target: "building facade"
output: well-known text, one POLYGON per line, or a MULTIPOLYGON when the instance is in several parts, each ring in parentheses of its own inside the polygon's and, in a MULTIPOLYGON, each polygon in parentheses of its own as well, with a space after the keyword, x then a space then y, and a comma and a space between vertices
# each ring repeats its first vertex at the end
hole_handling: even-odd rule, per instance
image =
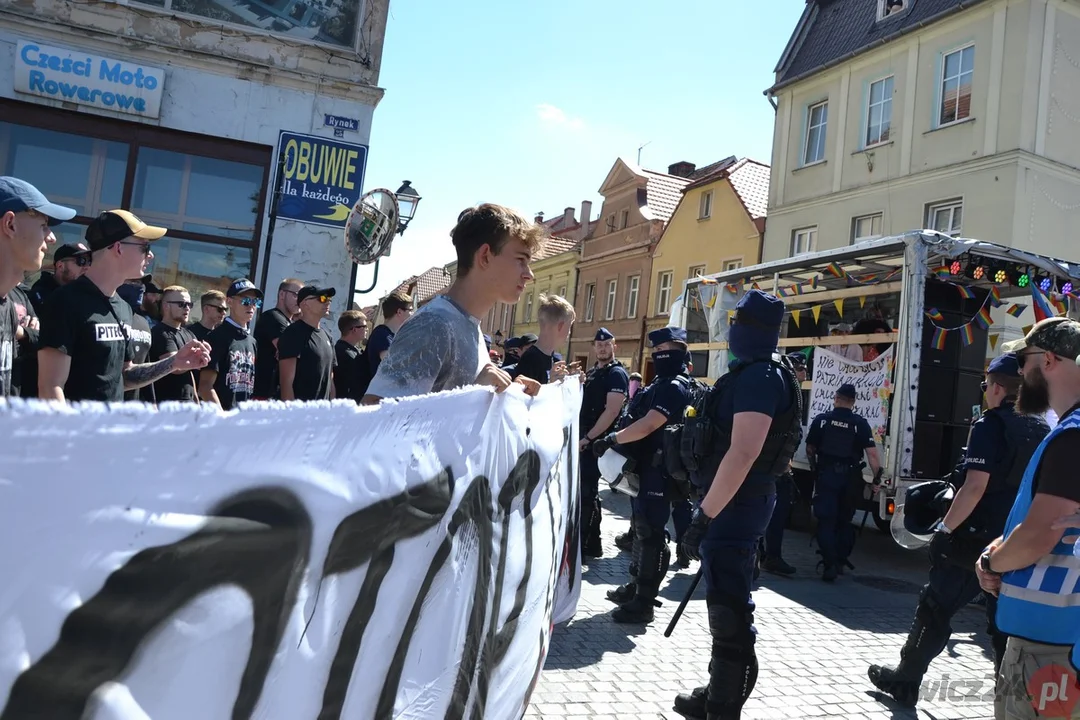
POLYGON ((65 0, 0 0, 0 147, 0 174, 18 175, 36 185, 53 200, 76 208, 79 216, 57 229, 60 243, 79 241, 89 220, 104 209, 129 208, 147 222, 168 227, 169 235, 155 244, 152 271, 157 285, 182 284, 196 296, 208 289, 224 289, 233 278, 249 277, 273 298, 280 280, 288 276, 337 287, 333 316, 348 308, 351 264, 344 246, 343 225, 349 209, 361 193, 373 112, 383 93, 377 86, 389 0, 335 0, 319 4, 249 0, 197 3, 186 0, 135 0, 125 3, 88 3, 65 0), (283 190, 274 203, 275 187, 283 190))
MULTIPOLYGON (((683 188, 681 199, 653 252, 646 326, 646 332, 669 325, 671 307, 682 295, 685 282, 692 278, 759 263, 765 228, 770 169, 768 165, 753 160, 729 158, 696 171, 691 182, 683 188)), ((645 378, 652 376, 647 347, 641 359, 645 378)), ((706 357, 695 362, 695 369, 705 372, 706 357)), ((690 338, 690 342, 707 342, 708 338, 690 338)))
MULTIPOLYGON (((528 333, 539 334, 538 309, 541 295, 560 295, 573 303, 573 299, 581 241, 577 239, 556 236, 552 236, 537 258, 533 260, 531 268, 536 280, 528 284, 513 313, 515 318, 511 331, 512 335, 519 336, 528 333)), ((566 356, 569 350, 568 346, 557 349, 566 356)))
POLYGON ((1070 231, 1080 217, 1080 144, 1074 142, 1080 121, 1080 3, 1055 0, 811 0, 777 67, 775 85, 767 91, 777 106, 768 220, 763 257, 766 261, 847 245, 855 241, 923 227, 1067 258, 1078 254, 1070 231))
POLYGON ((571 337, 569 358, 587 367, 593 363, 592 345, 597 329, 606 327, 615 335, 618 358, 633 371, 640 371, 651 274, 652 252, 680 198, 680 193, 696 168, 693 164, 682 162, 670 166, 668 174, 647 170, 620 158, 610 170, 599 191, 604 200, 596 230, 582 244, 575 303, 577 318, 571 337))

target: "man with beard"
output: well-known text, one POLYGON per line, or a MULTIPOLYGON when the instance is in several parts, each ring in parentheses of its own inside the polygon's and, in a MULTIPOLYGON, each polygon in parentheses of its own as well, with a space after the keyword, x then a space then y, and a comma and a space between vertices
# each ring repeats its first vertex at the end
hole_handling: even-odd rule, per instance
MULTIPOLYGON (((990 362, 982 388, 988 409, 972 427, 965 453, 953 476, 959 489, 930 543, 931 564, 928 581, 921 592, 913 623, 896 667, 870 666, 868 675, 874 686, 910 707, 917 703, 922 679, 931 661, 944 649, 951 634, 950 622, 954 615, 980 594, 979 581, 974 571, 974 562, 988 542, 1001 534, 1029 460, 1050 429, 1039 415, 1019 415, 1014 408, 1021 381, 1016 355, 1005 354, 990 362)), ((999 670, 1006 639, 995 626, 996 598, 988 593, 986 608, 995 666, 999 670)))
POLYGON ((594 336, 594 351, 596 363, 586 376, 579 419, 580 432, 581 514, 580 522, 582 551, 582 557, 597 558, 602 556, 601 529, 602 511, 598 497, 600 474, 596 455, 588 451, 589 444, 605 436, 612 430, 627 397, 629 381, 626 369, 615 357, 616 345, 614 335, 605 328, 600 328, 594 336))
MULTIPOLYGON (((1024 338, 1003 345, 1005 351, 1016 353, 1022 379, 1016 407, 1021 413, 1040 414, 1052 407, 1060 419, 1038 447, 1028 464, 1002 536, 992 541, 977 562, 976 569, 982 589, 998 595, 997 626, 1009 637, 1000 669, 995 704, 995 717, 1011 719, 1043 716, 1047 699, 1065 701, 1067 694, 1075 693, 1075 675, 1065 669, 1080 667, 1080 558, 1074 557, 1072 544, 1063 540, 1063 529, 1053 527, 1056 520, 1080 510, 1080 487, 1076 471, 1076 448, 1080 438, 1080 322, 1063 317, 1046 319, 1036 324, 1024 338)), ((1073 697, 1071 718, 1080 718, 1080 708, 1073 697)))
POLYGON ((147 275, 142 278, 144 289, 142 300, 139 306, 135 308, 135 313, 145 318, 149 327, 155 326, 160 320, 162 316, 162 302, 163 290, 154 283, 151 275, 147 275))
POLYGON ((62 245, 54 251, 53 260, 53 273, 42 272, 39 278, 30 289, 29 296, 36 310, 39 314, 47 296, 56 289, 68 284, 84 274, 90 260, 88 248, 83 243, 62 245))
MULTIPOLYGON (((162 296, 162 321, 154 326, 151 331, 151 340, 148 358, 153 362, 173 355, 196 337, 184 326, 189 317, 193 304, 188 290, 180 286, 169 286, 164 289, 162 296)), ((152 385, 155 402, 173 401, 184 402, 196 402, 196 385, 192 373, 166 375, 152 385)))
POLYGON ((636 457, 640 481, 639 493, 632 504, 636 537, 634 551, 637 568, 636 578, 619 589, 620 595, 611 599, 622 604, 611 614, 616 623, 648 623, 653 620, 655 599, 670 564, 670 551, 667 545, 666 526, 671 513, 669 486, 672 482, 665 469, 662 458, 664 427, 682 422, 685 409, 690 400, 691 383, 689 373, 690 357, 685 329, 666 327, 648 333, 656 379, 636 397, 629 409, 625 427, 591 443, 596 458, 614 446, 632 445, 628 450, 636 457))

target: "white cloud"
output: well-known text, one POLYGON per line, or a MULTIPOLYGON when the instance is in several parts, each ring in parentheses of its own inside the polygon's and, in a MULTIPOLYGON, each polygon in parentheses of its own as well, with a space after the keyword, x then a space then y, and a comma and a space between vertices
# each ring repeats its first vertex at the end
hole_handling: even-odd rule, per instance
POLYGON ((559 126, 574 129, 580 129, 584 127, 584 121, 580 118, 570 116, 563 110, 551 104, 541 104, 537 106, 537 113, 542 122, 555 126, 559 126))

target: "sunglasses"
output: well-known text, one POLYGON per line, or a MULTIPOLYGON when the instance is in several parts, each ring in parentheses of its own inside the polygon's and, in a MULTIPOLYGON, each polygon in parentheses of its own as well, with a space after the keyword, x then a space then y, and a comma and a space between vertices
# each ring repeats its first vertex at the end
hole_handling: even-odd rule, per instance
POLYGON ((304 300, 314 299, 321 303, 327 303, 331 301, 331 296, 327 295, 312 295, 304 298, 304 300))
POLYGON ((151 253, 151 245, 148 243, 142 243, 126 241, 119 241, 118 245, 119 244, 124 245, 128 245, 138 247, 141 249, 144 256, 149 256, 151 253))
POLYGON ((243 306, 248 307, 254 306, 256 308, 261 308, 262 304, 262 300, 258 298, 245 297, 240 299, 243 306))
POLYGON ((1022 369, 1024 366, 1028 357, 1032 356, 1037 355, 1047 354, 1047 351, 1034 351, 1036 352, 1024 353, 1018 353, 1016 359, 1017 359, 1018 367, 1022 369))
POLYGON ((205 308, 209 308, 224 313, 228 312, 227 306, 210 305, 206 305, 205 308))
POLYGON ((172 304, 182 308, 189 309, 193 308, 194 305, 193 302, 187 301, 167 301, 168 304, 172 304))

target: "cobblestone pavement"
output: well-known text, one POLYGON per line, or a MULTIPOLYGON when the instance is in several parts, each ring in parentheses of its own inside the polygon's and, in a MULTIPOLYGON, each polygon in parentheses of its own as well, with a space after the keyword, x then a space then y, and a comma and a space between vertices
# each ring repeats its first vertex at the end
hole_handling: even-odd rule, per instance
MULTIPOLYGON (((818 558, 807 533, 789 530, 784 539, 784 557, 799 570, 791 579, 762 573, 755 595, 760 672, 756 687, 742 714, 746 720, 815 717, 903 720, 910 717, 937 720, 992 717, 993 672, 982 607, 966 607, 953 621, 954 634, 945 651, 931 664, 918 710, 904 708, 877 692, 865 675, 869 663, 895 664, 909 628, 928 562, 924 551, 903 551, 869 521, 851 558, 855 567, 832 584, 824 583, 814 569, 818 558)), ((615 625, 607 614, 615 607, 604 597, 607 590, 625 581, 628 557, 614 546, 614 537, 628 528, 629 502, 604 491, 604 557, 585 566, 578 614, 569 624, 555 628, 550 653, 526 718, 588 718, 592 720, 682 719, 671 707, 675 694, 705 683, 710 645, 702 582, 670 639, 662 634, 698 568, 670 573, 651 626, 615 625)), ((805 509, 796 512, 797 526, 806 527, 805 509)))

